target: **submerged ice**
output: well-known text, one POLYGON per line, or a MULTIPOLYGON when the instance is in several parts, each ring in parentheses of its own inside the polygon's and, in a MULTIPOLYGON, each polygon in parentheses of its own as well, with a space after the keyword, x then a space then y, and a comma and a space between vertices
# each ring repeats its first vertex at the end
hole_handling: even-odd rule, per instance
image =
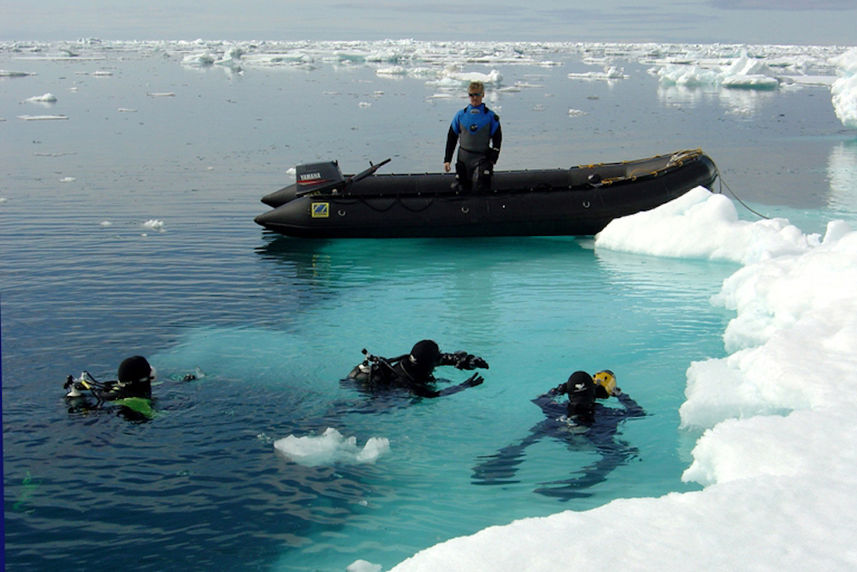
POLYGON ((647 253, 641 244, 663 243, 647 252, 663 256, 719 258, 740 262, 743 266, 726 280, 711 302, 736 312, 723 335, 727 357, 691 363, 687 371, 686 400, 679 411, 685 431, 701 433, 682 479, 705 486, 698 492, 668 494, 660 498, 620 499, 586 512, 567 511, 545 518, 525 519, 439 544, 401 563, 395 570, 435 570, 452 562, 466 570, 553 570, 558 564, 581 569, 624 567, 639 569, 685 569, 690 561, 702 569, 802 569, 851 570, 857 565, 857 552, 850 549, 856 518, 857 454, 850 445, 857 436, 857 389, 857 358, 853 350, 857 342, 857 233, 841 220, 829 223, 824 236, 804 235, 785 220, 738 221, 731 201, 699 189, 659 209, 612 222, 596 239, 595 247, 647 253), (591 538, 618 538, 607 551, 591 538))

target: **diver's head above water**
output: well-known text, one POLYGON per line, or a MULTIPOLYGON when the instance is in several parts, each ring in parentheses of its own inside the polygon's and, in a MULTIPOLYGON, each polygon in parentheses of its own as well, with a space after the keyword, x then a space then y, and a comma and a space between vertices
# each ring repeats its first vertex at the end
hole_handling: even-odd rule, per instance
POLYGON ((427 339, 419 341, 415 344, 407 357, 403 361, 403 365, 408 373, 416 377, 429 377, 436 366, 440 363, 441 357, 441 353, 436 342, 427 339))
POLYGON ((119 366, 117 373, 118 383, 122 388, 124 393, 135 396, 149 398, 151 397, 151 384, 156 378, 156 371, 143 356, 136 355, 123 360, 119 366))
POLYGON ((568 396, 568 416, 591 416, 594 408, 596 393, 596 386, 592 377, 587 372, 581 371, 575 371, 568 379, 565 385, 566 392, 568 396))

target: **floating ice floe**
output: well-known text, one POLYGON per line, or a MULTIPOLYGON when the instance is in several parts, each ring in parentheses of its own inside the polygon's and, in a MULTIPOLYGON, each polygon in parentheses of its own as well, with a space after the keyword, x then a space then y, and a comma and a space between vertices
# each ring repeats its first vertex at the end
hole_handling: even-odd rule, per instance
POLYGON ((354 562, 346 567, 346 572, 380 572, 384 569, 381 565, 372 563, 365 560, 359 559, 354 562))
POLYGON ((628 76, 624 73, 624 69, 613 66, 607 66, 600 72, 575 72, 567 74, 569 79, 574 79, 596 81, 605 81, 627 79, 628 76))
POLYGON ((759 60, 751 59, 745 54, 734 62, 725 70, 721 73, 721 84, 725 87, 749 89, 776 89, 780 84, 780 80, 775 76, 773 71, 763 62, 759 60))
POLYGON ((164 222, 161 220, 153 219, 149 219, 143 223, 142 227, 155 231, 160 232, 164 232, 164 222))
POLYGON ((184 56, 181 63, 186 66, 197 67, 208 67, 213 65, 217 58, 209 52, 191 54, 184 56))
POLYGON ((381 76, 402 76, 407 75, 407 71, 405 67, 397 65, 395 66, 383 67, 376 69, 376 75, 381 76))
POLYGON ((668 65, 663 67, 650 69, 650 72, 658 78, 661 84, 688 87, 697 87, 707 85, 717 85, 719 76, 717 71, 692 65, 668 65))
POLYGON ((31 97, 26 99, 25 102, 34 103, 53 103, 57 102, 57 97, 51 93, 44 93, 46 94, 31 97))
POLYGON ((241 60, 245 52, 243 48, 239 46, 231 46, 223 55, 221 58, 214 61, 214 65, 221 66, 226 68, 234 72, 239 72, 243 70, 243 66, 241 60))
POLYGON ((63 177, 59 179, 59 182, 64 183, 68 183, 76 181, 76 178, 74 177, 66 176, 68 177, 63 177))
POLYGON ((779 218, 751 222, 738 220, 738 214, 733 202, 725 195, 712 193, 700 186, 680 197, 652 210, 634 214, 611 222, 596 236, 596 245, 604 248, 663 256, 732 261, 747 264, 775 256, 803 253, 819 245, 819 236, 814 234, 806 235, 786 220, 779 218), (661 219, 669 223, 657 224, 661 219))
POLYGON ((503 77, 499 71, 493 69, 490 73, 472 72, 465 72, 461 71, 455 66, 451 66, 445 70, 437 83, 442 86, 451 87, 467 86, 470 82, 480 81, 487 86, 498 86, 501 84, 503 77))
POLYGON ((777 89, 785 80, 779 77, 765 62, 744 54, 725 67, 720 65, 695 63, 687 64, 672 64, 650 69, 650 73, 658 77, 661 84, 689 87, 696 87, 708 85, 739 89, 768 90, 777 89))
POLYGON ((151 97, 175 97, 176 94, 173 92, 148 92, 147 95, 151 97))
POLYGON ((19 119, 27 121, 38 121, 61 120, 67 120, 69 116, 63 115, 25 115, 27 114, 17 116, 19 119))
POLYGON ((321 436, 315 436, 297 437, 290 435, 274 442, 275 450, 290 460, 305 466, 317 466, 330 465, 338 463, 351 464, 373 463, 382 455, 389 451, 389 439, 377 437, 369 438, 363 448, 358 447, 355 436, 345 438, 336 428, 327 428, 321 436))
POLYGON ((35 75, 34 73, 28 72, 15 71, 7 70, 0 70, 0 77, 7 78, 14 78, 25 77, 35 75))
POLYGON ((113 72, 105 70, 98 70, 93 72, 83 71, 76 72, 77 75, 95 77, 113 77, 113 72))
POLYGON ((845 126, 857 129, 857 47, 852 49, 838 57, 833 59, 833 63, 837 65, 839 77, 835 81, 831 88, 832 102, 836 115, 845 126))

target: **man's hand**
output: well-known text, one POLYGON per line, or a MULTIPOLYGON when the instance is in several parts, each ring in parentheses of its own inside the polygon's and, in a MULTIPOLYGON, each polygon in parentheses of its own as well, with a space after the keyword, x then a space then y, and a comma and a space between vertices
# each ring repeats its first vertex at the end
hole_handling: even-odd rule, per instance
POLYGON ((454 359, 454 368, 465 370, 471 370, 479 368, 483 368, 488 369, 489 367, 488 363, 483 358, 461 351, 453 353, 454 359))

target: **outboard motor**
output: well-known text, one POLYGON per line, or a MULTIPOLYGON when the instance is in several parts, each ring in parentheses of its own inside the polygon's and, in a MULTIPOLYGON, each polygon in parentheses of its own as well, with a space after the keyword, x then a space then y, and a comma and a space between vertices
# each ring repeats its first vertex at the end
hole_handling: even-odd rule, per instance
POLYGON ((266 195, 262 199, 263 203, 272 207, 277 208, 295 199, 308 194, 341 192, 348 186, 374 174, 381 167, 392 160, 388 158, 376 164, 370 162, 369 168, 357 174, 351 175, 346 179, 344 179, 337 161, 303 164, 296 166, 296 182, 293 184, 266 195))
POLYGON ((298 165, 296 168, 296 180, 298 193, 301 194, 312 191, 319 187, 329 188, 333 188, 344 181, 338 162, 332 161, 316 163, 298 165))
POLYGON ((304 164, 296 166, 296 182, 266 195, 261 199, 263 203, 274 208, 281 206, 305 194, 315 191, 331 190, 345 184, 338 162, 328 161, 329 162, 304 164))

